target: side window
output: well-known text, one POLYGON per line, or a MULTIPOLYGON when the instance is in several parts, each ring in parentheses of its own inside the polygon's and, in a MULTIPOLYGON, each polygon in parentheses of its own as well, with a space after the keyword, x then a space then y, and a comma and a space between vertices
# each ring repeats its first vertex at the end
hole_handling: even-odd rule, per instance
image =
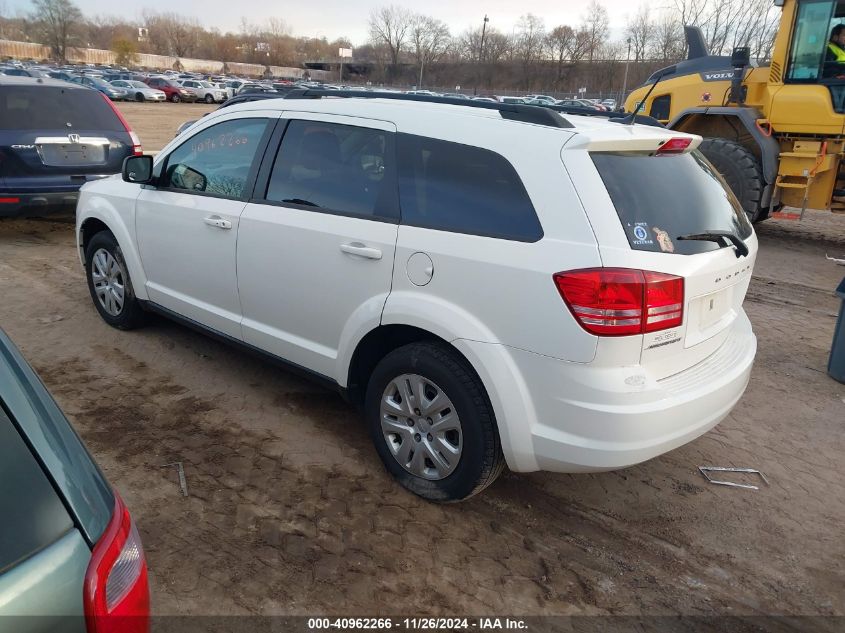
POLYGON ((268 201, 277 202, 365 217, 398 218, 393 158, 394 133, 369 128, 313 121, 291 120, 284 136, 272 170, 266 195, 268 201))
POLYGON ((811 0, 799 5, 790 53, 787 80, 794 82, 816 82, 823 67, 828 51, 828 40, 831 29, 831 19, 836 8, 836 0, 811 0))
POLYGON ((653 99, 650 110, 650 116, 660 121, 668 121, 670 117, 671 103, 671 95, 668 94, 659 96, 653 99))
POLYGON ((245 186, 267 125, 267 119, 245 118, 221 123, 200 131, 177 148, 167 157, 162 186, 167 188, 206 193, 229 198, 242 198, 245 194, 245 186))
POLYGON ((427 228, 530 242, 539 240, 544 233, 522 182, 510 162, 499 154, 489 150, 456 143, 399 133, 397 140, 400 200, 403 224, 427 228))

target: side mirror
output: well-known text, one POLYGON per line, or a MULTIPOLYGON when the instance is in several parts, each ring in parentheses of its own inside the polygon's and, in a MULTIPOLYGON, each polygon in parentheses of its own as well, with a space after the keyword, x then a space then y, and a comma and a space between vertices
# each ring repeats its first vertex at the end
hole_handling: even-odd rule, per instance
POLYGON ((130 156, 124 159, 122 167, 122 177, 124 181, 137 184, 149 184, 153 178, 153 157, 143 155, 141 156, 130 156))

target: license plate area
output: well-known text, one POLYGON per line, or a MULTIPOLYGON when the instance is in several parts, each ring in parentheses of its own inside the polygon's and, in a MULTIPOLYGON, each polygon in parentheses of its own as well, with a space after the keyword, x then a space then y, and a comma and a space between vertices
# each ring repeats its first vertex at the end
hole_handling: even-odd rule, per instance
POLYGON ((45 144, 38 147, 39 153, 44 164, 48 166, 83 166, 95 164, 101 164, 105 162, 105 146, 97 145, 70 144, 62 145, 45 144))
POLYGON ((733 306, 733 298, 734 286, 695 298, 690 301, 688 312, 688 324, 685 347, 690 347, 710 338, 729 326, 737 316, 733 306))

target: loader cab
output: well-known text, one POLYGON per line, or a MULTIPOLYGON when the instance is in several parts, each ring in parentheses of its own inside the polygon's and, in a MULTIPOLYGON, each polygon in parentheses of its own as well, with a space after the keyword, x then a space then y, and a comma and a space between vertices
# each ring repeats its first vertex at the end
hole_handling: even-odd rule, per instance
POLYGON ((845 34, 845 0, 803 0, 798 3, 795 24, 793 31, 786 74, 783 81, 788 84, 820 84, 829 87, 834 108, 837 113, 845 113, 845 37, 842 45, 829 46, 832 34, 836 26, 841 25, 845 34))

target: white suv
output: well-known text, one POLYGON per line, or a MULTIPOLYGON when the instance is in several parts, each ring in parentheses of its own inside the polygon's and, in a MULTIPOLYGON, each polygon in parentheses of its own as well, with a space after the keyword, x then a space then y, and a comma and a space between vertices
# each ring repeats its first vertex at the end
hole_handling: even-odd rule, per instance
POLYGON ((226 90, 222 89, 208 81, 194 80, 179 80, 178 83, 194 95, 196 101, 203 101, 210 104, 212 103, 225 101, 228 97, 226 90))
POLYGON ((375 447, 388 470, 409 490, 432 500, 462 500, 490 485, 505 464, 514 471, 586 472, 621 468, 655 457, 700 436, 729 414, 747 386, 757 342, 742 307, 757 250, 756 236, 733 195, 696 148, 701 138, 655 128, 559 114, 543 107, 465 102, 423 104, 424 97, 281 99, 242 104, 208 114, 152 158, 129 157, 120 176, 84 185, 77 208, 77 239, 94 305, 106 323, 125 330, 140 325, 151 310, 270 356, 333 386, 362 407, 375 447))

